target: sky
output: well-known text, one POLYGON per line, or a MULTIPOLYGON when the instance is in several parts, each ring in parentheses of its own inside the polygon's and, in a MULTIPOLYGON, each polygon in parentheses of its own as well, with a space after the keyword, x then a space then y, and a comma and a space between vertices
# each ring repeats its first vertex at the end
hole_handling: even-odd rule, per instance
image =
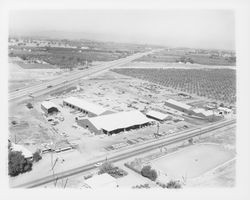
POLYGON ((234 12, 230 10, 16 10, 9 13, 9 27, 10 33, 17 34, 36 34, 48 31, 57 31, 71 33, 76 33, 86 39, 94 39, 107 41, 150 44, 154 44, 175 47, 206 48, 235 50, 235 25, 234 12))

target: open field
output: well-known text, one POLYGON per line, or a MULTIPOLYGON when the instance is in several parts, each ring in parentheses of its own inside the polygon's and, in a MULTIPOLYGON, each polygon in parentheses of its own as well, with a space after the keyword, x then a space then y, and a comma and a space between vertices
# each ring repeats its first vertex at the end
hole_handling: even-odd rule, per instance
POLYGON ((196 95, 213 99, 232 104, 236 102, 236 74, 235 70, 227 69, 154 69, 142 68, 138 69, 132 68, 121 68, 119 69, 115 69, 112 71, 119 73, 129 76, 145 80, 165 86, 180 90, 192 94, 196 94, 196 95))
POLYGON ((156 62, 175 63, 182 62, 186 62, 207 65, 228 65, 235 66, 236 64, 236 59, 233 55, 229 57, 225 57, 221 56, 218 55, 218 52, 206 52, 196 53, 188 51, 188 50, 167 49, 165 50, 151 55, 145 56, 137 60, 137 61, 156 62))
POLYGON ((160 171, 160 173, 167 174, 168 179, 181 180, 183 177, 188 179, 197 177, 223 163, 233 158, 234 154, 228 151, 226 151, 218 145, 208 144, 201 144, 197 145, 191 146, 179 151, 178 151, 167 156, 151 161, 153 168, 154 168, 160 171))
POLYGON ((69 72, 65 70, 51 67, 48 67, 48 65, 42 64, 25 64, 17 58, 13 59, 11 59, 8 66, 9 68, 9 76, 8 83, 9 91, 13 91, 22 88, 41 83, 59 77, 59 76, 68 74, 69 72))
MULTIPOLYGON (((48 65, 42 67, 61 68, 72 68, 86 65, 86 60, 90 66, 92 62, 99 61, 109 61, 116 60, 120 58, 126 57, 135 53, 145 51, 146 46, 142 45, 127 44, 123 44, 108 42, 101 42, 85 40, 78 40, 74 41, 66 40, 36 40, 29 38, 24 39, 11 39, 9 45, 9 57, 18 57, 30 64, 36 62, 41 63, 45 63, 48 65)), ((24 68, 41 67, 40 66, 24 65, 24 68)))

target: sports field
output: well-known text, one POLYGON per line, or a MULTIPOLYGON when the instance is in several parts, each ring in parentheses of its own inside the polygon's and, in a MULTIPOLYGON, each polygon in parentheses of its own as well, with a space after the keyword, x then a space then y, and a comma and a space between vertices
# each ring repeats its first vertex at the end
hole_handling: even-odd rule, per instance
POLYGON ((166 178, 171 179, 177 179, 181 180, 184 178, 193 178, 197 177, 201 175, 207 171, 212 169, 230 160, 234 157, 234 153, 223 149, 223 148, 218 145, 208 144, 200 144, 191 146, 172 154, 162 157, 151 162, 154 169, 158 170, 161 176, 167 175, 166 178))

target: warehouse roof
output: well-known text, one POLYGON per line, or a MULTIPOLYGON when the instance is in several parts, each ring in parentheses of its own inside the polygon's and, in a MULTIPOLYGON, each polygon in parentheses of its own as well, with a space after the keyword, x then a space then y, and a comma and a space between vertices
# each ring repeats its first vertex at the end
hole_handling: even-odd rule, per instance
POLYGON ((232 110, 228 108, 224 107, 219 107, 218 110, 219 110, 227 112, 231 112, 232 110))
POLYGON ((41 104, 44 108, 49 109, 53 107, 57 108, 57 107, 53 102, 49 101, 43 101, 41 104))
POLYGON ((98 105, 91 103, 79 98, 74 97, 70 97, 65 99, 64 98, 64 102, 68 103, 75 106, 87 111, 88 111, 97 115, 99 115, 105 112, 106 111, 108 110, 98 105))
POLYGON ((143 114, 139 111, 135 110, 133 111, 121 112, 117 113, 100 116, 91 118, 89 118, 89 120, 96 128, 100 130, 103 129, 107 131, 111 131, 123 128, 131 127, 131 126, 144 124, 152 121, 154 121, 148 118, 143 114))
POLYGON ((146 113, 146 114, 151 117, 161 120, 162 120, 166 119, 169 115, 156 111, 152 110, 151 110, 146 113))
POLYGON ((213 111, 202 109, 204 108, 197 108, 192 110, 196 113, 200 113, 204 115, 205 116, 212 116, 213 115, 213 111))
POLYGON ((112 188, 117 187, 116 179, 108 174, 106 173, 100 175, 96 175, 91 178, 86 180, 85 182, 89 187, 94 189, 97 188, 102 188, 106 187, 107 189, 107 187, 112 188))
POLYGON ((176 101, 172 99, 167 99, 169 100, 165 101, 169 103, 177 106, 188 110, 191 109, 192 106, 185 104, 181 102, 176 101))
POLYGON ((12 143, 11 146, 12 151, 18 151, 22 153, 22 154, 25 158, 29 158, 33 157, 32 153, 27 149, 24 147, 24 146, 12 143))

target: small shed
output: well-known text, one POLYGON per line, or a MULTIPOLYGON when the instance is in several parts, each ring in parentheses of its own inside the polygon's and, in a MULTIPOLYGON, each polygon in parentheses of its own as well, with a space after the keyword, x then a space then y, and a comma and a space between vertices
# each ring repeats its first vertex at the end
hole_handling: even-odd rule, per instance
POLYGON ((52 102, 48 101, 45 101, 41 103, 41 108, 45 113, 46 114, 50 114, 54 113, 59 112, 59 111, 56 105, 52 102))

